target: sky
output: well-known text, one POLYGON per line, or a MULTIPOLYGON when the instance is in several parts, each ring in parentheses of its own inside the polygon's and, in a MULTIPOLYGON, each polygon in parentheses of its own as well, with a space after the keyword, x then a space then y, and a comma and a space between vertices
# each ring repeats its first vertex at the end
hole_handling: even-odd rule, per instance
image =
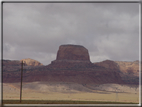
POLYGON ((138 3, 4 3, 3 6, 3 59, 14 60, 19 60, 23 59, 28 58, 34 59, 46 65, 50 64, 54 60, 56 59, 57 52, 60 45, 67 44, 71 44, 80 45, 84 46, 88 50, 90 57, 91 62, 99 62, 104 60, 123 61, 132 61, 139 60, 139 26, 140 22, 139 5, 138 3))

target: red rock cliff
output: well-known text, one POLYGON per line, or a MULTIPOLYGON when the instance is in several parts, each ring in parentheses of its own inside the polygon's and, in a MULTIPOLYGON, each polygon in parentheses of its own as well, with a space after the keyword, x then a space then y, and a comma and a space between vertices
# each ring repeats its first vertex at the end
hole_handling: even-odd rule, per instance
POLYGON ((86 61, 90 61, 88 50, 84 47, 79 45, 61 45, 59 48, 58 53, 57 51, 57 56, 56 60, 75 60, 86 61))

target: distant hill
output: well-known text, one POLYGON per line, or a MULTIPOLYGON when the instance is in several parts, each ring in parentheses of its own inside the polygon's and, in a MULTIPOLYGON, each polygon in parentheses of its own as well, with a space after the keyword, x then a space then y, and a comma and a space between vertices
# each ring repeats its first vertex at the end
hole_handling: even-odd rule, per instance
POLYGON ((119 71, 119 74, 124 82, 128 84, 139 84, 139 63, 141 62, 137 61, 139 60, 131 62, 125 61, 116 61, 106 60, 101 62, 95 63, 94 64, 101 67, 112 69, 110 70, 115 70, 119 71))
POLYGON ((21 61, 25 62, 24 63, 24 68, 28 69, 29 68, 35 68, 43 65, 43 64, 36 60, 35 60, 28 58, 27 59, 17 60, 5 60, 1 61, 3 62, 3 72, 10 72, 10 71, 14 72, 18 72, 21 68, 21 61))

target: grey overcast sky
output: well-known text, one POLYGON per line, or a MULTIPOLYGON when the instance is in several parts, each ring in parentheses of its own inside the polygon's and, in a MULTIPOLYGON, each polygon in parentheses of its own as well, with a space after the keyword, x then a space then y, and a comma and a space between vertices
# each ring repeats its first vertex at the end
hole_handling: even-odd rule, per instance
POLYGON ((139 11, 139 3, 4 3, 3 6, 3 58, 11 60, 20 60, 25 58, 29 58, 37 60, 45 65, 50 64, 50 62, 56 59, 56 56, 59 46, 63 44, 71 44, 82 45, 88 49, 90 56, 91 62, 97 62, 102 61, 107 59, 117 61, 134 61, 139 59, 139 21, 140 16, 139 11))

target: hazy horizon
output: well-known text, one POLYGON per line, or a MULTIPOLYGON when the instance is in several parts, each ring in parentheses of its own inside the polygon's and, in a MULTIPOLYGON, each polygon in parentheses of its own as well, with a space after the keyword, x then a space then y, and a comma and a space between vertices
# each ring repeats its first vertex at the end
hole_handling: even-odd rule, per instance
MULTIPOLYGON (((90 61, 93 63, 101 62, 106 60, 110 60, 110 59, 105 59, 105 60, 94 62, 90 61)), ((131 61, 122 61, 125 62, 130 62, 139 61, 141 60, 135 60, 131 61)), ((11 60, 11 61, 19 61, 23 59, 17 60, 13 60, 15 59, 11 60)), ((11 59, 2 59, 5 60, 9 60, 11 59)), ((44 64, 42 62, 43 65, 47 65, 49 64, 44 64)), ((111 60, 112 61, 117 61, 115 60, 111 60)), ((53 60, 49 63, 50 64, 53 60)), ((29 58, 24 58, 27 59, 29 58)), ((32 59, 31 57, 30 59, 32 59)), ((34 60, 36 60, 35 58, 34 60)), ((55 58, 54 60, 56 60, 55 58)), ((91 59, 90 58, 90 60, 91 60, 91 59)), ((38 60, 37 59, 37 61, 38 61, 38 60)), ((41 63, 40 61, 39 62, 41 63)))

